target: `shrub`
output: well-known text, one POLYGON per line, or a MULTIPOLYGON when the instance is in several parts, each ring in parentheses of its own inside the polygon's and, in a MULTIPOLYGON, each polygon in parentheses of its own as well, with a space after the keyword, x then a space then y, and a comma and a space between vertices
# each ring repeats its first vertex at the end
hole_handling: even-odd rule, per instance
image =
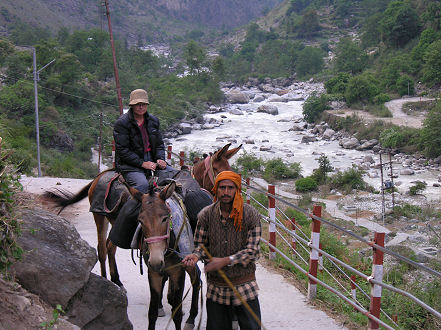
POLYGON ((308 177, 299 179, 295 182, 296 190, 296 191, 301 192, 309 192, 317 189, 318 184, 317 183, 312 177, 308 177))
POLYGON ((16 260, 19 260, 23 254, 23 250, 17 245, 16 240, 17 237, 20 233, 20 225, 13 211, 13 206, 14 202, 13 197, 15 193, 21 186, 16 175, 8 169, 11 164, 9 163, 8 159, 11 152, 6 150, 2 152, 1 137, 0 140, 0 211, 1 209, 0 218, 0 272, 6 272, 11 264, 16 260))
POLYGON ((414 93, 414 82, 412 78, 410 76, 406 75, 402 75, 397 79, 396 83, 396 87, 397 91, 400 95, 400 96, 407 95, 413 95, 414 93))
POLYGON ((390 129, 385 129, 380 135, 380 142, 383 147, 388 148, 397 148, 403 145, 404 138, 403 133, 396 128, 388 128, 390 129))
POLYGON ((360 74, 362 75, 355 76, 350 79, 347 86, 345 94, 346 101, 350 104, 353 104, 358 102, 365 103, 372 103, 374 98, 379 92, 379 81, 374 78, 371 74, 360 74))
POLYGON ((326 155, 321 155, 319 158, 319 168, 313 170, 313 174, 310 176, 319 184, 327 183, 326 182, 327 178, 327 173, 333 171, 333 167, 332 167, 328 158, 326 155))
POLYGON ((358 189, 363 190, 368 188, 367 183, 363 179, 364 171, 360 170, 354 166, 342 172, 339 171, 331 177, 331 188, 335 189, 339 189, 341 188, 348 192, 354 189, 358 189))
POLYGON ((322 114, 328 107, 327 103, 328 101, 327 97, 324 93, 319 96, 314 91, 309 98, 304 103, 302 112, 305 120, 309 123, 313 123, 319 120, 322 114))
POLYGON ((264 162, 259 158, 252 153, 248 153, 245 151, 242 155, 238 157, 235 163, 234 167, 235 171, 241 173, 243 177, 247 177, 248 176, 250 172, 255 172, 253 171, 259 172, 264 162))
POLYGON ((300 163, 295 162, 288 165, 286 165, 280 157, 275 159, 269 160, 264 164, 265 168, 263 175, 264 179, 270 182, 276 179, 294 179, 299 177, 301 172, 301 167, 300 163))
POLYGON ((384 104, 386 102, 390 101, 390 96, 388 94, 384 93, 381 93, 374 97, 374 103, 377 104, 384 104))
POLYGON ((414 185, 409 188, 409 194, 412 195, 416 195, 421 193, 426 189, 427 183, 419 181, 414 185))

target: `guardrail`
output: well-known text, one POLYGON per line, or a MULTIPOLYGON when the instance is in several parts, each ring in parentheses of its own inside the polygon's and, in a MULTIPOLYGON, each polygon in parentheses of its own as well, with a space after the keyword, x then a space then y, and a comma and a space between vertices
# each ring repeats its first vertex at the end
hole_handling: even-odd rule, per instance
MULTIPOLYGON (((385 253, 399 260, 409 264, 433 276, 441 278, 441 273, 414 261, 384 247, 385 233, 375 232, 373 241, 370 241, 323 218, 321 206, 315 205, 311 213, 276 195, 274 185, 268 185, 268 190, 264 191, 251 185, 249 177, 243 181, 243 192, 246 196, 246 203, 254 202, 267 210, 268 215, 261 214, 262 219, 268 226, 268 240, 262 237, 262 242, 268 246, 270 260, 274 260, 278 255, 302 273, 308 277, 308 300, 314 300, 317 295, 317 285, 320 285, 336 295, 345 302, 353 307, 369 319, 369 329, 378 329, 380 325, 388 329, 394 329, 393 327, 380 319, 381 314, 385 316, 393 326, 399 328, 396 315, 389 316, 381 308, 382 290, 386 289, 405 296, 441 320, 441 313, 410 293, 383 282, 383 258, 385 253), (320 241, 320 229, 322 223, 350 236, 372 248, 373 254, 371 275, 367 275, 323 250, 320 241), (297 224, 295 219, 289 219, 282 211, 276 207, 276 201, 296 210, 304 214, 311 219, 311 237, 307 236, 297 224), (351 291, 347 290, 344 285, 323 266, 323 256, 349 281, 351 286, 351 291), (308 270, 306 270, 283 252, 277 245, 277 237, 302 261, 307 265, 308 270), (345 291, 348 296, 318 278, 318 271, 325 271, 345 291), (268 208, 261 204, 251 195, 250 190, 265 194, 268 199, 268 208), (356 293, 357 288, 370 300, 369 309, 364 308, 361 302, 356 299, 356 293), (356 282, 355 275, 361 278, 372 286, 369 295, 356 282), (291 226, 290 230, 277 217, 277 211, 284 216, 291 226), (298 251, 299 246, 309 253, 309 261, 302 257, 298 251), (354 274, 349 276, 342 268, 354 274), (285 236, 290 236, 292 240, 288 241, 285 236), (282 229, 282 233, 276 229, 282 229)), ((185 164, 185 154, 182 150, 179 154, 174 153, 171 146, 168 146, 167 159, 171 160, 171 155, 177 155, 181 166, 185 164)))

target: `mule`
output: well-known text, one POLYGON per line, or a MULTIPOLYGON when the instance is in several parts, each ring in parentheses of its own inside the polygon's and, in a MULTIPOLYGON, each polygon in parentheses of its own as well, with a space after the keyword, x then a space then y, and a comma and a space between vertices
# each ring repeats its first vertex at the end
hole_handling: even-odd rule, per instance
POLYGON ((170 206, 168 202, 174 193, 177 182, 173 181, 163 188, 156 188, 152 186, 149 192, 144 194, 131 187, 130 190, 133 197, 138 200, 141 204, 138 220, 141 225, 142 231, 142 253, 145 262, 148 268, 148 275, 150 291, 150 301, 148 313, 149 323, 148 329, 155 329, 156 321, 158 317, 158 311, 161 306, 163 286, 167 278, 169 285, 167 299, 172 308, 172 318, 176 329, 181 329, 181 324, 183 316, 182 309, 182 301, 185 283, 185 272, 189 274, 192 285, 192 296, 190 312, 187 320, 184 329, 193 329, 198 311, 198 295, 201 285, 199 268, 195 267, 185 267, 181 262, 181 258, 176 250, 176 236, 175 231, 170 230, 171 224, 171 213, 170 206))
POLYGON ((229 163, 229 159, 237 153, 240 149, 242 145, 230 150, 231 142, 219 150, 212 155, 206 157, 202 160, 193 165, 192 171, 192 175, 196 180, 199 184, 201 188, 205 189, 211 193, 211 191, 214 186, 215 179, 216 175, 223 171, 232 169, 229 163))

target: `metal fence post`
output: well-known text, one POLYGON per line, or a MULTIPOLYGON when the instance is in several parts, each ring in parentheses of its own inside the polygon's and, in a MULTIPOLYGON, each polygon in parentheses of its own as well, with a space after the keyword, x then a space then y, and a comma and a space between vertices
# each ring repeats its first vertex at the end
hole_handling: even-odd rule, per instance
POLYGON ((179 163, 181 167, 184 166, 184 161, 185 155, 184 151, 180 151, 179 158, 179 163))
MULTIPOLYGON (((292 218, 291 221, 292 225, 292 229, 295 235, 296 233, 296 223, 295 218, 292 218)), ((295 236, 293 234, 292 241, 292 247, 295 252, 296 249, 296 244, 297 240, 295 236)))
MULTIPOLYGON (((275 198, 270 196, 268 196, 268 202, 269 224, 269 242, 274 246, 276 246, 276 230, 275 217, 276 213, 275 204, 275 198)), ((273 261, 276 257, 276 253, 274 249, 270 247, 270 251, 269 258, 273 261)), ((268 193, 272 195, 275 195, 275 186, 273 185, 268 185, 268 193)))
MULTIPOLYGON (((351 275, 350 279, 351 283, 351 291, 353 300, 356 301, 356 284, 355 286, 356 277, 355 275, 351 275)), ((355 307, 354 310, 356 310, 355 307)))
MULTIPOLYGON (((382 287, 377 284, 372 284, 371 289, 370 308, 369 310, 372 315, 378 318, 380 317, 381 299, 382 291, 382 287)), ((384 252, 377 249, 373 246, 373 258, 372 277, 377 281, 382 281, 383 277, 383 262, 384 252)), ((384 248, 384 243, 385 233, 381 233, 375 232, 374 237, 374 243, 384 248)), ((369 329, 379 329, 379 324, 375 321, 369 318, 369 329)))
POLYGON ((246 203, 249 204, 250 204, 250 190, 248 189, 250 184, 250 178, 246 178, 246 203))
MULTIPOLYGON (((309 266, 309 272, 312 276, 317 277, 318 266, 319 252, 316 250, 319 248, 320 240, 320 229, 321 221, 314 219, 312 219, 311 242, 311 246, 317 248, 313 250, 311 247, 309 266)), ((316 297, 317 291, 317 282, 309 278, 308 287, 308 299, 313 301, 316 297)), ((321 217, 321 205, 314 205, 313 210, 313 216, 321 217)))
POLYGON ((167 148, 167 160, 171 160, 172 152, 172 145, 168 145, 167 148))

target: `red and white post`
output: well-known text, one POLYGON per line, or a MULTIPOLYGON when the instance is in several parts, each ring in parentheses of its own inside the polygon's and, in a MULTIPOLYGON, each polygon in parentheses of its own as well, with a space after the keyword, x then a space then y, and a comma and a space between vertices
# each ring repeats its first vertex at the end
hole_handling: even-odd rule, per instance
MULTIPOLYGON (((322 272, 324 268, 323 263, 323 256, 321 252, 319 252, 319 262, 318 269, 321 273, 322 272)), ((319 249, 322 250, 322 245, 323 244, 319 243, 319 249)))
POLYGON ((179 157, 179 161, 180 167, 184 166, 185 153, 184 151, 180 151, 179 157))
POLYGON ((351 280, 351 292, 353 300, 356 301, 356 284, 355 286, 356 277, 355 275, 351 275, 350 282, 351 280))
MULTIPOLYGON (((275 202, 275 198, 271 196, 268 196, 268 202, 269 224, 269 243, 273 245, 274 246, 276 246, 276 226, 275 221, 276 215, 275 202)), ((276 253, 274 249, 270 247, 270 251, 269 258, 271 260, 275 260, 276 256, 276 253)), ((273 185, 268 185, 268 193, 274 196, 275 194, 275 186, 273 185)))
POLYGON ((167 160, 169 161, 171 160, 172 152, 172 145, 168 145, 167 148, 167 160))
POLYGON ((246 178, 246 203, 249 204, 250 204, 250 192, 249 188, 250 184, 250 178, 246 178))
MULTIPOLYGON (((296 223, 295 218, 292 218, 291 221, 292 227, 292 231, 293 229, 294 234, 296 234, 296 223)), ((293 236, 292 239, 292 247, 295 252, 296 250, 296 246, 297 240, 295 236, 293 236)))
MULTIPOLYGON (((309 266, 309 272, 312 276, 317 277, 319 256, 319 252, 318 250, 320 242, 320 228, 321 222, 313 218, 312 220, 311 243, 310 243, 312 247, 317 248, 315 249, 311 248, 309 266)), ((308 299, 313 301, 316 297, 317 293, 317 283, 314 279, 309 279, 308 286, 308 299)), ((321 209, 322 209, 320 205, 314 205, 313 210, 313 215, 321 218, 321 209)))
MULTIPOLYGON (((370 306, 369 313, 376 317, 380 318, 381 299, 382 291, 382 287, 377 284, 371 284, 371 293, 370 306)), ((373 260, 372 277, 377 281, 382 281, 383 277, 383 264, 384 252, 374 247, 373 248, 373 260)), ((385 233, 381 233, 375 232, 374 237, 374 243, 384 248, 385 233)), ((369 318, 369 329, 379 329, 379 324, 375 321, 369 318)))

